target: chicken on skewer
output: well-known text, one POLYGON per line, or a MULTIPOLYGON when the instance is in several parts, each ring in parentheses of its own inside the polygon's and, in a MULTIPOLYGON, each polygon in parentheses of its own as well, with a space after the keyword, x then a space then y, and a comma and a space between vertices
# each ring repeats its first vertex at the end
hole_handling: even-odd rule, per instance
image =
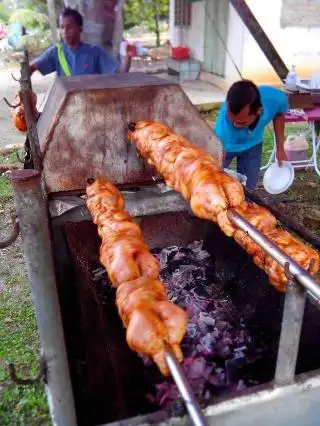
POLYGON ((242 185, 236 180, 220 170, 215 159, 183 137, 174 134, 167 126, 151 121, 142 121, 129 124, 129 140, 136 145, 141 155, 162 174, 168 186, 181 193, 186 200, 190 201, 191 207, 196 216, 216 222, 225 234, 233 238, 252 256, 255 263, 268 274, 271 283, 280 291, 285 290, 287 278, 282 267, 256 244, 251 239, 247 234, 240 230, 228 220, 227 211, 230 207, 235 210, 250 223, 269 238, 304 268, 315 274, 319 269, 319 256, 317 252, 294 238, 288 232, 276 228, 276 219, 268 210, 260 206, 245 201, 242 185))
POLYGON ((165 357, 165 345, 170 344, 177 358, 181 362, 183 358, 180 345, 186 330, 187 322, 187 313, 168 300, 164 286, 158 279, 160 268, 159 262, 153 257, 144 241, 141 230, 138 225, 133 222, 128 212, 124 211, 124 198, 114 185, 101 180, 89 180, 87 188, 87 206, 98 229, 98 233, 102 240, 100 251, 100 262, 106 269, 111 282, 116 289, 116 302, 120 316, 127 331, 126 335, 129 347, 136 352, 151 356, 163 374, 168 376, 169 372, 165 357))

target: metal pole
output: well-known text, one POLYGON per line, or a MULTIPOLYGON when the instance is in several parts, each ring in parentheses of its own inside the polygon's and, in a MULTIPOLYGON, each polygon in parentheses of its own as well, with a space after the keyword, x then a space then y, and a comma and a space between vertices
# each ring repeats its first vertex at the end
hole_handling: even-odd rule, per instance
POLYGON ((305 270, 296 262, 269 239, 254 227, 238 213, 232 209, 228 211, 228 218, 240 229, 247 233, 251 239, 255 242, 284 268, 288 263, 288 271, 315 299, 320 300, 320 287, 310 274, 310 273, 305 270))
POLYGON ((12 172, 12 180, 16 210, 19 221, 27 270, 35 308, 43 355, 47 364, 46 390, 53 424, 59 426, 73 426, 77 424, 72 390, 65 345, 59 303, 57 293, 52 251, 46 205, 41 194, 40 173, 33 170, 20 170, 12 172))
POLYGON ((180 365, 173 352, 168 345, 165 352, 165 358, 172 376, 180 392, 190 416, 195 426, 206 426, 207 424, 206 419, 196 399, 188 382, 180 365))
POLYGON ((285 385, 293 383, 295 374, 301 332, 304 314, 306 299, 306 293, 300 285, 293 280, 289 280, 287 286, 283 314, 281 332, 279 344, 277 362, 275 376, 275 383, 281 385, 285 385))

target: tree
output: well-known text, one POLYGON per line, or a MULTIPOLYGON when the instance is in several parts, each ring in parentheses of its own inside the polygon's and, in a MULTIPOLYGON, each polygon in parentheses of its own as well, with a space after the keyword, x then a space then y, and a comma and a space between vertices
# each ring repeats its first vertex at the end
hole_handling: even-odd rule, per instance
POLYGON ((124 28, 127 30, 131 28, 140 24, 140 23, 145 21, 145 11, 146 9, 144 0, 126 0, 126 1, 124 5, 124 28))
POLYGON ((50 27, 53 40, 56 43, 58 41, 57 24, 57 18, 55 6, 55 0, 47 0, 47 8, 48 12, 49 20, 50 27))
POLYGON ((160 20, 168 20, 169 16, 169 0, 147 0, 146 2, 142 0, 127 0, 124 7, 124 28, 129 29, 135 26, 143 24, 147 26, 148 30, 153 32, 156 34, 157 44, 158 48, 160 45, 160 20))
POLYGON ((48 16, 46 14, 34 11, 34 10, 23 9, 19 9, 12 13, 9 19, 9 23, 18 23, 22 24, 25 28, 35 28, 39 27, 42 29, 47 29, 49 26, 48 16))
POLYGON ((3 3, 0 3, 0 23, 5 24, 7 24, 9 20, 10 16, 10 14, 7 9, 3 3))

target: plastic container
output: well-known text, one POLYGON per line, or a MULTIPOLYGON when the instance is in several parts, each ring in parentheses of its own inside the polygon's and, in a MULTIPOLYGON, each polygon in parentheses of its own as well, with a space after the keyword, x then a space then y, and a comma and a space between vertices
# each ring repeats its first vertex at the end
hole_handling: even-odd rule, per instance
POLYGON ((189 59, 190 55, 190 49, 186 47, 180 46, 176 46, 178 47, 172 47, 171 50, 171 58, 177 60, 184 60, 189 59))
POLYGON ((313 74, 312 78, 310 82, 310 88, 313 89, 320 89, 320 73, 318 72, 314 74, 313 74))
POLYGON ((295 90, 298 80, 296 69, 295 65, 293 65, 291 69, 287 75, 285 82, 286 87, 289 89, 295 90))
MULTIPOLYGON (((288 161, 297 161, 299 162, 306 161, 308 157, 308 143, 304 135, 289 135, 286 140, 284 146, 288 161)), ((294 163, 294 167, 297 169, 301 169, 306 166, 302 163, 294 163)))
POLYGON ((224 171, 225 172, 236 179, 244 186, 246 186, 247 178, 248 177, 244 175, 239 173, 234 170, 225 168, 224 171))
POLYGON ((135 44, 129 43, 126 41, 122 41, 120 45, 120 56, 125 56, 128 54, 130 54, 132 56, 137 56, 137 50, 135 44))

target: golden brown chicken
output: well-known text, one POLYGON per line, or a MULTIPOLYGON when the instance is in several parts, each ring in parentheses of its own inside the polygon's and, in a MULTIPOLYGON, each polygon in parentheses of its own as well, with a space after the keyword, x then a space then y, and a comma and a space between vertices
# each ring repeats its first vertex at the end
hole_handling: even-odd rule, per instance
POLYGON ((228 220, 227 209, 233 208, 250 223, 270 239, 304 268, 309 268, 310 262, 313 258, 314 265, 310 272, 314 274, 319 270, 319 254, 292 237, 288 232, 276 229, 276 219, 266 208, 244 201, 244 193, 242 185, 236 180, 220 170, 214 157, 197 147, 193 146, 191 142, 181 136, 176 135, 165 125, 151 121, 142 121, 130 124, 129 140, 135 144, 142 156, 162 174, 167 184, 177 191, 181 193, 186 200, 190 201, 191 207, 196 216, 216 222, 225 234, 231 237, 252 256, 256 265, 265 271, 269 275, 270 281, 278 290, 283 291, 287 282, 284 270, 278 263, 269 256, 244 232, 238 229, 228 220))
MULTIPOLYGON (((21 98, 19 93, 17 93, 13 101, 13 105, 17 105, 16 107, 11 109, 12 119, 12 121, 17 130, 24 133, 27 131, 27 127, 25 115, 25 110, 23 105, 21 102, 21 98)), ((39 112, 38 112, 36 107, 37 101, 37 97, 36 95, 33 91, 31 94, 31 103, 34 110, 33 109, 33 114, 37 117, 39 116, 39 112)))
POLYGON ((187 315, 185 311, 171 303, 168 299, 162 282, 158 280, 160 269, 159 262, 153 257, 144 241, 141 230, 138 225, 133 222, 128 212, 124 211, 124 199, 115 186, 102 180, 90 181, 87 187, 87 205, 102 241, 100 252, 100 262, 106 269, 111 282, 117 289, 116 300, 119 313, 124 325, 127 329, 127 342, 132 350, 151 356, 157 364, 163 374, 168 376, 169 372, 164 355, 166 343, 171 346, 179 361, 183 360, 180 344, 185 333, 187 324, 187 315))

